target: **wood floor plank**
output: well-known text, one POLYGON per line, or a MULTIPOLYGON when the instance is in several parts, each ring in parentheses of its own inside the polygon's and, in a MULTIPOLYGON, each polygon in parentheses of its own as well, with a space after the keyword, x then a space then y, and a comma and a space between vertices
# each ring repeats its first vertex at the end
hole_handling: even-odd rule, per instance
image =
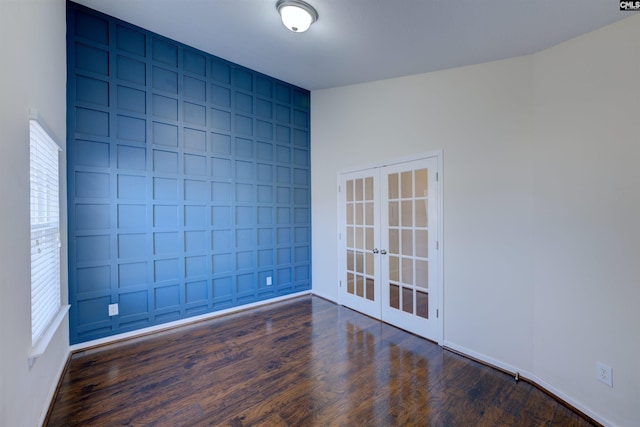
POLYGON ((482 426, 519 425, 557 425, 590 426, 588 421, 533 386, 443 349, 434 343, 316 297, 303 297, 74 354, 63 377, 47 422, 48 426, 273 426, 335 426, 478 425, 482 426))
POLYGON ((512 426, 516 425, 514 417, 506 412, 501 408, 495 406, 491 406, 480 419, 477 425, 479 427, 503 427, 512 426))

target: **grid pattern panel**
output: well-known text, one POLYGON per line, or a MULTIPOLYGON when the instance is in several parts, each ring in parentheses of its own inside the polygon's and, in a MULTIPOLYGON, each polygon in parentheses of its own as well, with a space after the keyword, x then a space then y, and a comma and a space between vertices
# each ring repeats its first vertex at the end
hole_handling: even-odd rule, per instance
POLYGON ((346 246, 347 292, 353 295, 373 301, 375 300, 374 263, 374 255, 373 251, 374 245, 374 194, 373 177, 366 177, 346 181, 346 246))
POLYGON ((309 92, 244 68, 73 3, 68 3, 68 139, 70 322, 72 343, 80 342, 294 292, 310 289, 310 225, 309 92), (120 315, 110 317, 106 306, 118 302, 120 315))
POLYGON ((427 213, 428 199, 427 195, 428 185, 428 169, 416 169, 388 175, 388 228, 389 254, 388 258, 389 266, 389 296, 390 306, 396 309, 425 318, 429 318, 428 309, 428 222, 427 213))

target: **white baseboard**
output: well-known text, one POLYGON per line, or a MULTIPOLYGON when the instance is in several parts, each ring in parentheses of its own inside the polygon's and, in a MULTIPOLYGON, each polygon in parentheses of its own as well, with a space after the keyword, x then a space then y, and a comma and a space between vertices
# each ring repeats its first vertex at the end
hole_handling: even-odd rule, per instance
POLYGON ((68 348, 66 355, 62 360, 62 364, 58 367, 57 372, 47 394, 45 401, 47 403, 44 407, 40 415, 37 426, 43 427, 45 421, 48 414, 49 408, 53 405, 57 390, 58 386, 60 383, 65 372, 65 369, 71 355, 71 352, 68 348))
POLYGON ((516 373, 522 378, 533 383, 547 391, 604 426, 609 427, 618 427, 613 423, 595 413, 586 406, 572 398, 565 393, 528 371, 520 369, 514 366, 486 355, 477 352, 451 342, 445 340, 443 346, 482 362, 513 374, 515 378, 516 373))
POLYGON ((522 370, 504 362, 474 351, 465 347, 456 344, 446 340, 443 342, 443 346, 482 362, 490 365, 510 373, 515 377, 516 373, 523 374, 522 370))
POLYGON ((83 350, 89 348, 104 345, 118 341, 144 335, 198 322, 249 309, 259 307, 302 296, 311 294, 311 291, 303 291, 296 293, 290 294, 265 300, 234 307, 178 320, 119 334, 107 337, 84 342, 70 346, 71 353, 83 350))
POLYGON ((323 293, 312 290, 312 294, 328 301, 332 302, 336 304, 339 304, 338 300, 334 297, 323 293))
POLYGON ((617 427, 617 425, 595 413, 583 404, 577 401, 538 377, 528 372, 523 374, 528 380, 536 384, 562 400, 604 426, 609 427, 617 427))

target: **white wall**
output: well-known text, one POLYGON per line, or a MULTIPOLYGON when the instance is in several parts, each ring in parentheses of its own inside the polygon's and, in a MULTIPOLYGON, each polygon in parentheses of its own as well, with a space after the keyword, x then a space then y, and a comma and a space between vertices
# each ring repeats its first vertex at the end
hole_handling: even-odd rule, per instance
POLYGON ((535 163, 539 172, 534 181, 534 212, 536 232, 534 244, 537 265, 534 269, 534 372, 540 378, 612 422, 621 425, 638 425, 640 412, 640 249, 640 16, 634 16, 617 24, 589 34, 536 55, 534 72, 536 133, 535 163), (613 389, 594 381, 596 361, 601 361, 613 367, 613 389))
MULTIPOLYGON (((29 108, 36 109, 64 146, 66 138, 66 24, 64 0, 0 0, 0 133, 2 153, 0 157, 0 236, 0 408, 0 426, 37 426, 42 421, 68 355, 68 321, 62 324, 44 355, 29 369, 27 358, 31 343, 30 297, 29 196, 29 108)), ((66 202, 65 155, 63 151, 61 167, 63 257, 62 264, 63 302, 67 301, 66 282, 66 202)))
POLYGON ((440 149, 444 149, 444 216, 445 340, 460 344, 486 355, 503 358, 519 366, 531 367, 532 306, 525 302, 533 299, 530 256, 531 198, 531 84, 532 64, 530 56, 483 65, 347 87, 312 92, 312 152, 313 284, 315 293, 334 300, 337 296, 337 234, 326 230, 337 230, 336 184, 338 172, 353 166, 365 165, 440 149), (510 320, 492 315, 497 311, 510 320), (507 342, 497 337, 511 337, 507 342))
POLYGON ((638 195, 640 147, 637 126, 640 69, 638 36, 640 17, 635 17, 532 56, 397 79, 312 92, 312 210, 313 290, 317 294, 337 301, 337 173, 342 170, 440 149, 444 151, 444 305, 445 341, 449 345, 526 374, 603 422, 628 426, 640 417, 638 364, 640 311, 631 307, 640 299, 639 270, 631 258, 639 253, 638 195), (614 366, 614 390, 594 380, 596 359, 614 366))

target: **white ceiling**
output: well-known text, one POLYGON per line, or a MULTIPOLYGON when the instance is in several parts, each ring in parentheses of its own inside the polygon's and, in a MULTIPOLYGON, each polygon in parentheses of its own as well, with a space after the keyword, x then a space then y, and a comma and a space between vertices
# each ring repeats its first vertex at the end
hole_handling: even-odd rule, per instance
POLYGON ((275 7, 276 0, 76 0, 81 4, 236 63, 307 89, 312 90, 390 78, 479 63, 533 53, 629 16, 630 12, 619 11, 619 3, 612 0, 307 0, 318 10, 319 20, 305 33, 292 33, 282 25, 275 7))

